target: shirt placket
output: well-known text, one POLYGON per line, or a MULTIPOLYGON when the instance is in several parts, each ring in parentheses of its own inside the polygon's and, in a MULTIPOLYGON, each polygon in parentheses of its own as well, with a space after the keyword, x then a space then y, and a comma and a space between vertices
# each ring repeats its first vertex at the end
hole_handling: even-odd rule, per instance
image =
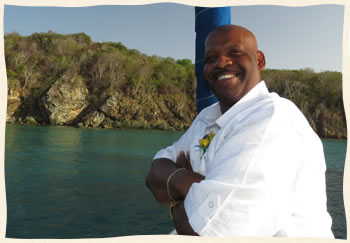
MULTIPOLYGON (((211 145, 209 143, 209 146, 207 150, 203 155, 200 160, 199 170, 200 171, 198 172, 204 176, 206 176, 207 173, 206 170, 207 157, 208 150, 211 145)), ((215 123, 213 123, 209 125, 205 128, 203 138, 206 134, 207 135, 212 132, 212 133, 217 134, 217 131, 218 133, 220 127, 214 122, 215 123)))

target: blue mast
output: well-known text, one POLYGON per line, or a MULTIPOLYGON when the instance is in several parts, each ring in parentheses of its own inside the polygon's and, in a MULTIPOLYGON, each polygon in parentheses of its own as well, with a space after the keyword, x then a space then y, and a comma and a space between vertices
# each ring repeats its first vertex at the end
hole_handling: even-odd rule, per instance
POLYGON ((215 96, 209 88, 207 84, 202 75, 204 64, 204 46, 205 40, 209 32, 219 26, 231 23, 231 18, 230 7, 219 7, 213 8, 199 7, 195 7, 195 25, 196 37, 195 60, 195 74, 197 78, 196 100, 197 108, 197 114, 204 108, 218 101, 215 96))

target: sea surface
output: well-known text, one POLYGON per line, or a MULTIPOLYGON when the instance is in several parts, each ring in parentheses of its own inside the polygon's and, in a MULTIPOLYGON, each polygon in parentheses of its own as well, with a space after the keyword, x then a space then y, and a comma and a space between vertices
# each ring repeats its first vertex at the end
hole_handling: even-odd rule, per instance
MULTIPOLYGON (((5 155, 5 176, 7 203, 7 219, 6 238, 56 238, 60 239, 73 238, 97 238, 136 235, 149 235, 168 234, 173 228, 169 215, 168 207, 158 204, 145 186, 144 181, 154 155, 159 149, 169 145, 183 134, 181 132, 138 130, 125 130, 93 129, 65 127, 16 125, 10 123, 6 126, 5 155)), ((346 223, 343 199, 343 174, 347 140, 338 140, 324 139, 323 143, 328 167, 326 177, 327 181, 328 209, 333 219, 332 229, 336 237, 340 239, 346 239, 346 223)))

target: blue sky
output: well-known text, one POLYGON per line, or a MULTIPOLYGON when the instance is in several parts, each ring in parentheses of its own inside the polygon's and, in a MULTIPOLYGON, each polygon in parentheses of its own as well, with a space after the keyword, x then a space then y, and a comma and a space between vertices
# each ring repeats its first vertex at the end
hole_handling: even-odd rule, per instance
MULTIPOLYGON (((155 4, 129 6, 125 5, 82 7, 77 8, 59 7, 26 7, 5 5, 4 20, 4 33, 14 31, 26 36, 36 32, 46 32, 50 30, 61 34, 84 32, 90 36, 93 41, 101 42, 106 41, 121 42, 129 48, 136 49, 148 55, 156 55, 164 57, 172 57, 176 59, 188 58, 194 61, 195 55, 194 7, 173 3, 159 3, 155 4)), ((267 63, 266 68, 285 69, 292 69, 311 68, 317 71, 342 71, 342 43, 344 12, 344 7, 340 5, 319 5, 304 7, 289 7, 266 5, 264 6, 237 6, 231 8, 231 15, 232 23, 244 26, 249 29, 256 35, 260 49, 264 51, 267 63)))

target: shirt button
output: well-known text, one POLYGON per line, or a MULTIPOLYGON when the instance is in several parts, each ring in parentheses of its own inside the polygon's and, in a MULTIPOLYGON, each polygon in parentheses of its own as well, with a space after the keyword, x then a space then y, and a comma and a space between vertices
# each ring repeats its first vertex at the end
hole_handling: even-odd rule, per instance
POLYGON ((214 205, 213 201, 209 201, 208 203, 208 207, 211 208, 215 207, 214 206, 214 205))

